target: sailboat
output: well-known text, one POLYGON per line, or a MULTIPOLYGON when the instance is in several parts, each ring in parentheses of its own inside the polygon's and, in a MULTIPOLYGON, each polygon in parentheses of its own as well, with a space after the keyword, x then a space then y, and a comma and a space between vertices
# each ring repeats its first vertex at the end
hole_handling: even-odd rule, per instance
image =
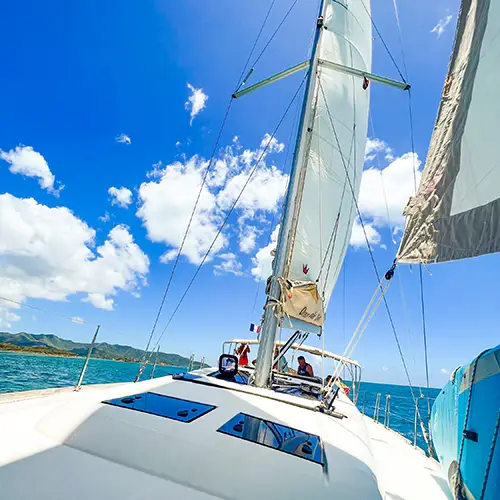
MULTIPOLYGON (((305 345, 306 335, 322 335, 327 306, 345 256, 356 211, 366 142, 371 82, 408 90, 408 84, 371 73, 372 25, 369 3, 362 0, 321 0, 310 59, 252 86, 243 85, 234 92, 234 100, 296 72, 303 71, 305 88, 296 145, 272 273, 269 277, 256 366, 240 366, 236 355, 222 352, 217 368, 208 367, 188 373, 136 382, 28 392, 0 395, 0 497, 7 499, 76 499, 203 498, 240 499, 271 498, 406 499, 448 499, 454 497, 440 463, 391 429, 360 413, 355 404, 361 366, 354 359, 305 345), (320 355, 333 363, 331 380, 280 370, 280 358, 295 352, 320 355), (354 376, 353 401, 347 396, 337 375, 346 366, 354 376), (294 333, 285 341, 276 341, 280 328, 294 333)), ((407 209, 410 218, 398 259, 401 263, 410 258, 425 262, 418 250, 406 250, 421 211, 418 194, 407 209)), ((464 0, 465 11, 491 2, 464 0)), ((490 482, 484 498, 495 498, 490 482)), ((484 239, 491 246, 492 231, 484 239)), ((428 186, 429 173, 421 183, 428 186)))

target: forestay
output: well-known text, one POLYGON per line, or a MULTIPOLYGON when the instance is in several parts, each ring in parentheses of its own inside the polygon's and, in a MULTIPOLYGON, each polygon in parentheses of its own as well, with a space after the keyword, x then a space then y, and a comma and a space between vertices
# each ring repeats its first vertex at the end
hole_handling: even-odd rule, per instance
MULTIPOLYGON (((309 118, 308 143, 303 150, 304 157, 299 164, 306 170, 303 185, 299 186, 296 201, 299 207, 295 234, 289 247, 289 264, 287 278, 294 282, 316 283, 317 287, 308 303, 317 302, 316 312, 310 308, 302 314, 304 307, 295 308, 300 319, 320 326, 323 322, 324 313, 340 271, 349 241, 355 214, 354 196, 358 196, 364 159, 369 103, 369 91, 361 78, 327 67, 322 60, 369 72, 371 68, 371 47, 372 41, 369 2, 350 0, 328 1, 325 8, 324 25, 318 47, 317 77, 313 84, 314 92, 310 103, 309 118)), ((285 318, 282 326, 290 326, 285 318)), ((284 310, 291 317, 290 308, 284 310)))
POLYGON ((500 251, 500 161, 498 153, 498 120, 500 116, 500 100, 496 95, 498 82, 500 78, 500 38, 498 34, 498 21, 500 17, 500 0, 463 0, 459 18, 454 47, 447 77, 423 175, 417 195, 410 200, 405 210, 407 225, 398 256, 398 261, 407 263, 426 262, 440 262, 471 257, 500 251))

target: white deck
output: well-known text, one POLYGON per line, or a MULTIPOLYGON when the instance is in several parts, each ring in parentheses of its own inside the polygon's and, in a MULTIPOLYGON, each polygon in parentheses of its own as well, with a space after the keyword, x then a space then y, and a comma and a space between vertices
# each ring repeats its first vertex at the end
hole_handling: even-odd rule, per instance
POLYGON ((133 384, 87 387, 79 393, 71 391, 35 392, 25 399, 20 396, 0 396, 0 498, 7 500, 49 499, 54 500, 106 499, 197 498, 251 499, 259 498, 418 499, 451 499, 438 464, 410 445, 405 439, 360 415, 352 403, 342 394, 335 408, 348 418, 338 419, 306 408, 315 406, 313 402, 260 389, 207 378, 215 387, 164 378, 133 384), (326 466, 217 432, 218 428, 240 411, 321 436, 325 452, 326 466), (189 424, 127 409, 100 404, 102 400, 150 391, 214 405, 216 409, 189 424), (286 403, 297 401, 305 408, 286 403))

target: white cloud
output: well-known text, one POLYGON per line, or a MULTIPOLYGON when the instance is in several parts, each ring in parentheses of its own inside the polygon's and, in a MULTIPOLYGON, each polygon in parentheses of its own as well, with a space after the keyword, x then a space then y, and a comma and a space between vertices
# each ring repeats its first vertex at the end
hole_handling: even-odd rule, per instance
POLYGON ((391 148, 382 140, 377 138, 367 138, 365 150, 365 162, 369 162, 374 160, 380 153, 384 154, 386 160, 393 160, 393 152, 391 148))
POLYGON ((390 369, 388 367, 384 366, 381 367, 382 371, 386 372, 390 369))
MULTIPOLYGON (((113 228, 102 245, 95 247, 96 232, 65 207, 50 208, 31 199, 21 199, 8 194, 0 195, 0 276, 0 295, 19 302, 32 298, 56 301, 64 301, 74 294, 84 294, 83 300, 91 302, 94 306, 109 309, 113 308, 114 298, 120 291, 135 292, 146 283, 145 277, 149 269, 149 260, 136 243, 126 226, 120 225, 113 228)), ((7 322, 14 321, 7 310, 17 308, 12 303, 2 302, 0 306, 0 316, 7 322)))
POLYGON ((99 215, 98 220, 105 223, 110 221, 110 214, 108 212, 104 212, 106 213, 102 216, 100 216, 99 215))
POLYGON ((448 370, 445 368, 441 368, 440 372, 443 374, 448 375, 450 373, 449 370, 448 370))
POLYGON ((54 187, 55 181, 55 177, 52 173, 45 158, 41 154, 37 152, 30 146, 19 145, 15 149, 8 152, 0 150, 0 157, 11 165, 9 169, 13 174, 20 174, 29 177, 38 178, 40 187, 57 196, 64 186, 54 187))
POLYGON ((181 146, 181 142, 180 141, 176 141, 175 146, 177 148, 179 148, 181 146))
POLYGON ((372 220, 375 227, 391 226, 395 230, 401 230, 404 226, 404 219, 402 212, 408 200, 415 192, 414 167, 416 171, 416 186, 420 183, 421 172, 419 171, 420 165, 417 154, 407 153, 395 159, 386 167, 381 170, 374 168, 369 168, 364 171, 362 177, 359 198, 359 207, 364 220, 368 218, 372 220))
POLYGON ((125 208, 132 203, 132 192, 128 188, 122 187, 118 188, 114 187, 108 188, 108 192, 112 197, 112 205, 117 205, 123 208, 125 208))
POLYGON ((358 218, 356 218, 353 225, 350 241, 350 245, 356 248, 366 247, 366 239, 367 238, 371 246, 379 244, 381 240, 381 236, 375 228, 372 223, 363 220, 364 230, 358 218), (365 231, 366 233, 366 238, 365 237, 365 231))
MULTIPOLYGON (((142 183, 139 190, 139 197, 141 205, 136 215, 142 219, 150 240, 164 243, 168 246, 174 248, 164 254, 162 261, 167 261, 174 258, 180 246, 202 183, 202 177, 206 162, 195 155, 185 163, 177 162, 166 166, 160 173, 161 177, 158 181, 154 180, 142 183)), ((192 263, 199 264, 217 233, 220 221, 216 209, 216 197, 205 184, 201 192, 196 212, 191 223, 191 227, 184 244, 183 253, 192 263)), ((221 234, 213 248, 215 254, 226 245, 226 237, 221 234)))
MULTIPOLYGON (((272 135, 267 132, 261 142, 260 147, 261 149, 265 149, 267 146, 267 153, 279 153, 284 151, 284 144, 279 142, 276 137, 272 137, 272 135)), ((234 137, 233 140, 234 142, 234 137)))
POLYGON ((240 235, 239 247, 241 252, 249 254, 255 247, 256 243, 256 239, 258 232, 257 228, 254 226, 245 226, 241 228, 240 235))
MULTIPOLYGON (((144 182, 139 189, 140 206, 137 215, 143 222, 152 241, 165 243, 169 247, 161 259, 164 263, 176 257, 192 212, 198 194, 200 197, 182 253, 194 264, 200 263, 215 237, 225 216, 240 193, 254 168, 254 172, 235 208, 235 212, 239 217, 239 235, 247 241, 241 243, 243 251, 251 251, 252 237, 246 227, 253 227, 250 221, 258 221, 263 214, 276 211, 285 189, 287 178, 276 166, 267 164, 267 153, 260 147, 255 150, 241 150, 233 144, 222 149, 215 161, 200 194, 200 187, 209 162, 203 158, 196 156, 164 166, 156 163, 153 173, 148 174, 149 182, 144 182)), ((226 228, 214 244, 211 254, 211 258, 229 244, 229 228, 226 228)), ((284 150, 284 145, 273 139, 270 143, 268 152, 277 153, 284 150)), ((269 142, 270 136, 266 134, 265 141, 269 142)))
POLYGON ((228 253, 219 254, 218 258, 222 261, 218 264, 214 265, 214 272, 217 276, 217 274, 228 273, 233 274, 237 276, 243 276, 242 265, 237 259, 236 254, 228 252, 228 253))
POLYGON ((191 94, 185 104, 185 108, 190 112, 190 125, 196 116, 205 108, 208 97, 203 91, 203 89, 198 89, 193 86, 189 83, 187 83, 187 86, 191 92, 191 94))
POLYGON ((257 281, 262 280, 266 280, 272 274, 272 262, 274 257, 273 254, 276 247, 280 225, 278 224, 272 233, 270 243, 266 246, 260 249, 252 259, 253 267, 251 270, 251 274, 255 277, 257 281))
POLYGON ((74 316, 70 318, 72 322, 81 324, 85 323, 83 318, 82 318, 78 316, 74 316))
POLYGON ((131 138, 127 135, 122 133, 115 137, 115 141, 119 143, 121 143, 129 145, 131 144, 131 138))
POLYGON ((436 33, 438 39, 442 34, 443 34, 446 28, 449 24, 451 21, 453 17, 453 15, 448 15, 439 20, 435 27, 431 30, 431 33, 436 33))

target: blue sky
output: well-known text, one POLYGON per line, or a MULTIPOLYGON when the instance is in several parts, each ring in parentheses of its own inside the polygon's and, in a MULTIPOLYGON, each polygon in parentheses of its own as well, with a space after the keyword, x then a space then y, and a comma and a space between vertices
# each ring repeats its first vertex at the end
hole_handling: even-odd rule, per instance
MULTIPOLYGON (((203 2, 190 0, 179 2, 90 1, 77 3, 18 1, 2 5, 0 104, 0 238, 0 295, 67 317, 83 318, 86 325, 5 302, 0 303, 1 329, 49 333, 88 342, 95 324, 103 325, 99 340, 144 347, 173 264, 171 251, 177 248, 196 194, 204 159, 209 159, 224 112, 269 4, 268 0, 203 2)), ((162 350, 206 357, 215 364, 223 339, 251 336, 247 325, 258 321, 264 299, 262 282, 256 281, 256 253, 267 244, 274 228, 290 160, 290 138, 297 107, 293 107, 254 182, 216 245, 217 254, 203 268, 161 343, 162 350)), ((431 385, 440 386, 447 380, 447 372, 498 342, 495 328, 500 318, 492 287, 500 277, 495 255, 433 267, 424 272, 431 385)), ((223 162, 200 200, 200 214, 181 260, 160 324, 160 332, 192 276, 207 245, 245 177, 246 168, 260 153, 262 139, 272 132, 301 79, 295 75, 234 103, 216 155, 223 162)), ((390 266, 398 245, 391 242, 391 230, 403 224, 400 215, 411 178, 407 94, 371 84, 371 156, 359 201, 373 241, 375 257, 381 273, 390 266), (372 178, 383 168, 390 216, 372 178)), ((448 64, 458 6, 457 0, 427 1, 399 5, 406 61, 413 92, 415 146, 419 161, 424 161, 448 64)), ((366 247, 351 245, 328 312, 324 347, 341 353, 377 285, 366 247)), ((391 285, 389 302, 414 383, 424 383, 422 333, 417 268, 400 268, 407 312, 405 317, 398 280, 391 285)), ((254 82, 303 60, 307 55, 317 2, 301 0, 259 63, 252 78, 254 82)), ((379 309, 353 355, 364 365, 364 380, 406 383, 385 311, 379 309)), ((392 0, 374 1, 373 17, 400 66, 402 59, 392 0)), ((375 33, 373 71, 391 77, 398 75, 375 33)), ((262 39, 266 41, 292 2, 277 0, 262 39)))

